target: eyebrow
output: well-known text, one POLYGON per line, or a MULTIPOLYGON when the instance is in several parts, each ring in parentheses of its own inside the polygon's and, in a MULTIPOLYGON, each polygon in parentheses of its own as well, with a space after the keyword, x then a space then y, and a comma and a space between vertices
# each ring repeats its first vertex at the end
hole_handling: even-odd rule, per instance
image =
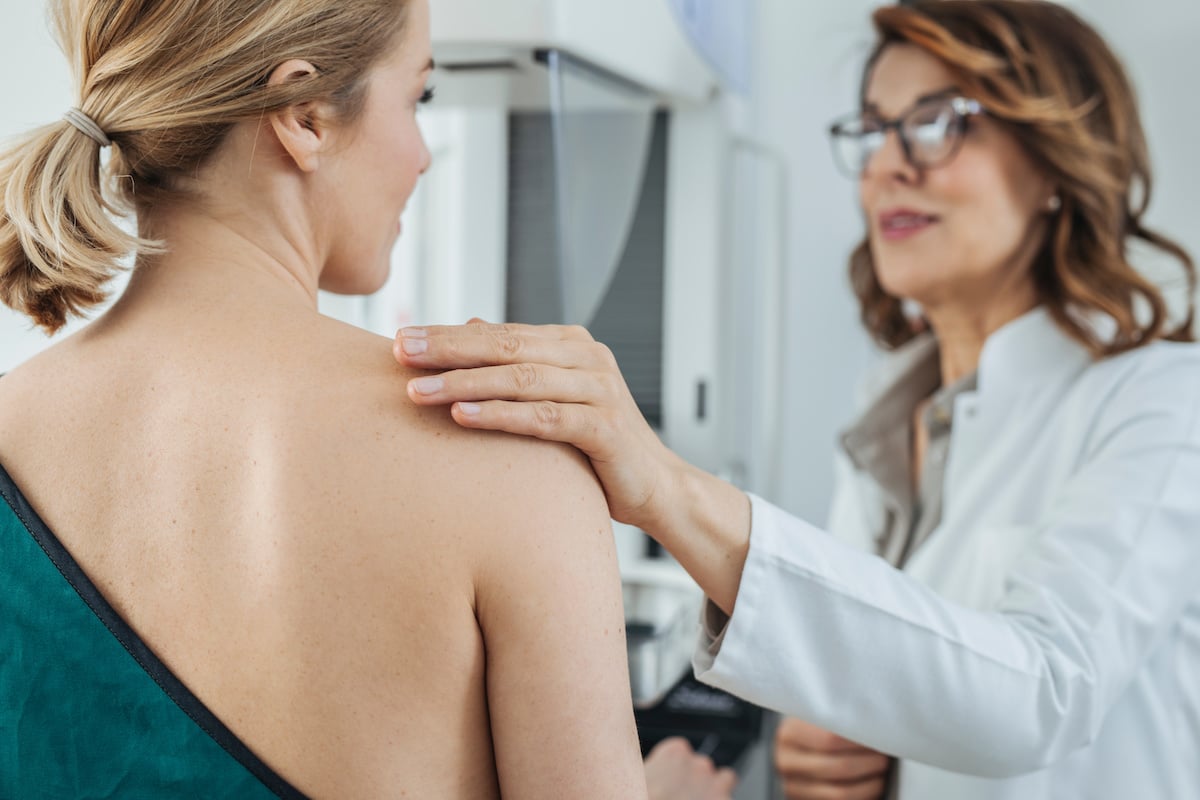
MULTIPOLYGON (((952 94, 958 94, 961 90, 955 86, 948 86, 939 90, 928 93, 917 98, 909 107, 910 108, 930 100, 937 99, 952 94)), ((874 113, 878 113, 878 106, 874 103, 869 101, 865 101, 862 106, 862 110, 874 113)))
POLYGON ((421 72, 432 71, 436 69, 436 64, 433 58, 431 57, 426 65, 422 68, 421 72))

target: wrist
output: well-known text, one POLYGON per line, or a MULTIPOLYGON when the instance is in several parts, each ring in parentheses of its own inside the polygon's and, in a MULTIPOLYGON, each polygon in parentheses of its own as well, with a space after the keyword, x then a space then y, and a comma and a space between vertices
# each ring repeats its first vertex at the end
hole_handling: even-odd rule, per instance
POLYGON ((680 562, 706 593, 722 610, 731 615, 740 585, 742 570, 748 555, 751 523, 751 504, 749 496, 733 485, 680 460, 671 473, 671 488, 666 491, 651 528, 643 528, 680 562))
POLYGON ((659 443, 655 469, 656 476, 651 493, 637 515, 637 519, 629 521, 660 542, 672 530, 677 530, 680 525, 680 509, 684 507, 689 489, 689 474, 694 468, 666 446, 659 443))

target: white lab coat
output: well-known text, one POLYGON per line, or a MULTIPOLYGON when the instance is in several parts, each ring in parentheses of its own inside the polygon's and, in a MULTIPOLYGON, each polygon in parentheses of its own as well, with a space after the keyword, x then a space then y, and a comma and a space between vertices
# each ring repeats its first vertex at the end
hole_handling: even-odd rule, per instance
POLYGON ((883 506, 872 494, 874 484, 842 463, 829 534, 753 497, 750 547, 733 616, 727 624, 711 604, 694 664, 700 680, 902 758, 899 795, 907 800, 988 800, 1200 798, 1200 347, 1165 342, 1096 363, 1039 308, 989 337, 981 357, 978 389, 957 398, 946 472, 942 523, 900 572, 867 552, 881 527, 883 506))

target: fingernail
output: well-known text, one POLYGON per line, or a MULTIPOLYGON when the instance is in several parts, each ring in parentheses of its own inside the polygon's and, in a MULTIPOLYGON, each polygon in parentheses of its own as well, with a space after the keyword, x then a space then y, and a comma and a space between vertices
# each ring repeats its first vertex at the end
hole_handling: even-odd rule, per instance
POLYGON ((477 416, 481 413, 482 408, 479 404, 471 403, 458 403, 457 407, 460 413, 467 416, 477 416))
POLYGON ((405 338, 427 338, 428 334, 427 330, 423 328, 405 328, 401 330, 400 335, 405 338))
POLYGON ((437 377, 422 378, 414 379, 410 384, 416 393, 427 396, 435 394, 443 390, 445 385, 444 379, 437 377))
POLYGON ((402 345, 404 351, 407 355, 414 356, 423 354, 428 351, 429 343, 426 339, 414 338, 403 338, 402 345))

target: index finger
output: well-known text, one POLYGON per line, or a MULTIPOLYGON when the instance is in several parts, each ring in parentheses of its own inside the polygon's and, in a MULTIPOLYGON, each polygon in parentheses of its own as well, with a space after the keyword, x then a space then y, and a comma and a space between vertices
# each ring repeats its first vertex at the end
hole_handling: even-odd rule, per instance
POLYGON ((575 325, 534 325, 518 323, 489 323, 476 319, 462 325, 411 326, 401 329, 397 334, 397 338, 424 338, 444 336, 506 335, 569 341, 593 341, 593 337, 584 327, 575 325))

